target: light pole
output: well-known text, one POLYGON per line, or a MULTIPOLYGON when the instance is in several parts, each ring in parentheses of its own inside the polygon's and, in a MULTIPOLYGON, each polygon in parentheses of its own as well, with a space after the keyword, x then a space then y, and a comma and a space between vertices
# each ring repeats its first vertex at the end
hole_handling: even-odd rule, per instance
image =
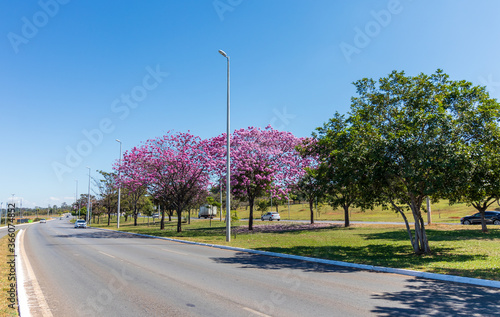
POLYGON ((231 227, 230 224, 231 220, 230 207, 230 59, 228 55, 223 51, 219 49, 219 53, 227 59, 227 134, 226 132, 227 139, 227 146, 226 169, 227 169, 226 174, 226 241, 230 242, 231 227))
POLYGON ((87 221, 87 224, 90 228, 90 220, 89 216, 90 206, 90 182, 91 176, 90 178, 91 172, 90 167, 87 167, 89 171, 89 178, 88 189, 87 206, 87 213, 86 217, 87 221))
POLYGON ((16 212, 15 207, 14 198, 15 194, 12 194, 12 200, 11 198, 12 202, 12 203, 14 207, 14 218, 15 216, 15 210, 16 212))
MULTIPOLYGON (((119 228, 120 224, 120 210, 121 192, 121 185, 119 185, 118 188, 118 195, 117 218, 117 228, 119 228)), ((122 143, 120 140, 116 139, 116 141, 120 143, 120 148, 119 165, 119 169, 121 165, 122 149, 122 143)), ((120 168, 118 171, 118 179, 120 179, 120 168)), ((148 220, 149 222, 149 219, 148 220)))
POLYGON ((220 216, 220 220, 222 223, 222 175, 219 179, 219 185, 220 201, 219 199, 220 203, 220 213, 219 218, 220 216))
POLYGON ((80 211, 78 199, 77 200, 78 194, 78 180, 75 180, 76 184, 75 199, 75 208, 78 208, 78 219, 80 219, 80 211))

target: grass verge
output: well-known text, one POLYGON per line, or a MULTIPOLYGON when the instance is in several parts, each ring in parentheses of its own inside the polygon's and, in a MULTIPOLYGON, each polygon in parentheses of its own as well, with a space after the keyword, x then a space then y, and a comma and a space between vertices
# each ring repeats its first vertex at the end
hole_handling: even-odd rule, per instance
MULTIPOLYGON (((357 224, 347 228, 337 225, 315 226, 284 223, 255 221, 253 233, 245 229, 248 225, 243 221, 239 222, 240 226, 233 227, 234 236, 229 244, 225 240, 225 223, 213 220, 211 228, 208 220, 193 220, 188 224, 183 223, 183 232, 177 234, 175 222, 166 223, 166 230, 160 230, 158 222, 154 224, 139 223, 138 227, 129 222, 120 224, 120 230, 130 232, 223 245, 327 259, 388 267, 495 280, 500 280, 500 230, 490 225, 488 234, 481 233, 480 226, 432 225, 427 227, 427 233, 432 251, 432 255, 416 256, 412 251, 408 235, 404 227, 399 225, 379 225, 357 224)), ((116 229, 116 226, 101 225, 102 228, 116 229)))
POLYGON ((2 287, 2 294, 0 297, 0 316, 18 316, 17 306, 17 302, 12 306, 15 308, 11 308, 12 304, 9 299, 11 290, 10 286, 13 282, 15 291, 15 280, 8 280, 13 276, 9 276, 11 267, 8 263, 12 258, 10 255, 12 255, 9 244, 10 244, 8 234, 0 239, 0 284, 2 287))

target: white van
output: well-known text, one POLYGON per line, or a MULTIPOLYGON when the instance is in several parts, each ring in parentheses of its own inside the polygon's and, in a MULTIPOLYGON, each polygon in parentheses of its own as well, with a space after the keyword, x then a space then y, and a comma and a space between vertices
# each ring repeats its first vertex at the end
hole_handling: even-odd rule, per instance
POLYGON ((218 207, 205 204, 200 207, 198 218, 206 218, 204 219, 210 218, 215 218, 213 217, 217 216, 217 208, 218 207))

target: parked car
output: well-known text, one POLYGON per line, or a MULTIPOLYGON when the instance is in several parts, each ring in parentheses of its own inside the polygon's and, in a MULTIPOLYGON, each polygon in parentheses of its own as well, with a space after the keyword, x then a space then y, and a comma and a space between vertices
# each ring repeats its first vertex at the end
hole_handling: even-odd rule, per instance
POLYGON ((82 219, 77 219, 75 223, 74 228, 86 228, 87 226, 87 225, 86 221, 82 219))
POLYGON ((39 223, 46 223, 46 219, 40 219, 39 223))
POLYGON ((159 218, 159 213, 154 213, 152 216, 152 218, 159 218))
MULTIPOLYGON (((485 211, 485 219, 486 223, 497 225, 500 225, 500 212, 498 211, 485 211)), ((477 224, 481 224, 481 216, 480 212, 470 216, 466 216, 460 219, 461 223, 461 224, 466 225, 477 224)))
POLYGON ((268 212, 260 217, 262 221, 267 220, 271 221, 275 220, 280 221, 280 214, 277 212, 268 212))

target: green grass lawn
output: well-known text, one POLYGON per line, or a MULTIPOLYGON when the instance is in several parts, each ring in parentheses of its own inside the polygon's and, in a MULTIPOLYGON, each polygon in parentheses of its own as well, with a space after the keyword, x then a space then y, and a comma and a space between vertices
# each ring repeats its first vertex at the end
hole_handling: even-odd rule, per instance
MULTIPOLYGON (((473 207, 462 204, 449 205, 448 201, 444 200, 437 203, 431 204, 431 221, 436 223, 440 222, 445 223, 458 223, 463 216, 473 214, 477 212, 473 207)), ((350 221, 356 221, 396 222, 403 221, 401 216, 390 210, 384 210, 380 207, 377 207, 372 210, 363 211, 358 208, 350 208, 350 221)), ((287 205, 282 205, 278 206, 278 211, 281 215, 281 219, 299 220, 310 219, 310 212, 308 204, 290 204, 290 213, 287 205)), ((344 213, 343 209, 334 209, 327 205, 324 206, 319 208, 317 213, 315 208, 314 217, 318 220, 327 220, 344 221, 344 213)), ((244 207, 237 210, 239 218, 249 218, 249 209, 244 207)), ((254 217, 260 217, 261 211, 254 210, 254 217)), ((411 211, 405 214, 412 221, 411 211)), ((499 206, 495 204, 490 209, 492 210, 499 206)), ((277 211, 274 205, 273 211, 277 211)), ((425 215, 425 222, 427 215, 425 215)))
MULTIPOLYGON (((225 240, 225 223, 212 219, 212 227, 209 220, 191 220, 191 224, 183 223, 183 232, 176 233, 176 222, 166 223, 166 230, 160 230, 158 222, 154 225, 140 222, 135 228, 130 221, 126 223, 121 219, 120 230, 157 236, 177 238, 187 240, 290 254, 365 264, 422 271, 496 280, 500 280, 500 228, 489 226, 490 233, 486 234, 481 233, 480 226, 440 225, 432 225, 427 227, 432 255, 418 256, 413 254, 408 235, 403 225, 356 225, 346 228, 339 225, 322 228, 310 229, 308 224, 297 231, 298 224, 271 222, 254 221, 255 229, 253 233, 245 229, 249 224, 244 221, 237 221, 232 231, 236 233, 229 244, 225 240)), ((116 229, 116 221, 109 228, 116 229)), ((105 224, 100 226, 104 228, 108 228, 105 224)))

